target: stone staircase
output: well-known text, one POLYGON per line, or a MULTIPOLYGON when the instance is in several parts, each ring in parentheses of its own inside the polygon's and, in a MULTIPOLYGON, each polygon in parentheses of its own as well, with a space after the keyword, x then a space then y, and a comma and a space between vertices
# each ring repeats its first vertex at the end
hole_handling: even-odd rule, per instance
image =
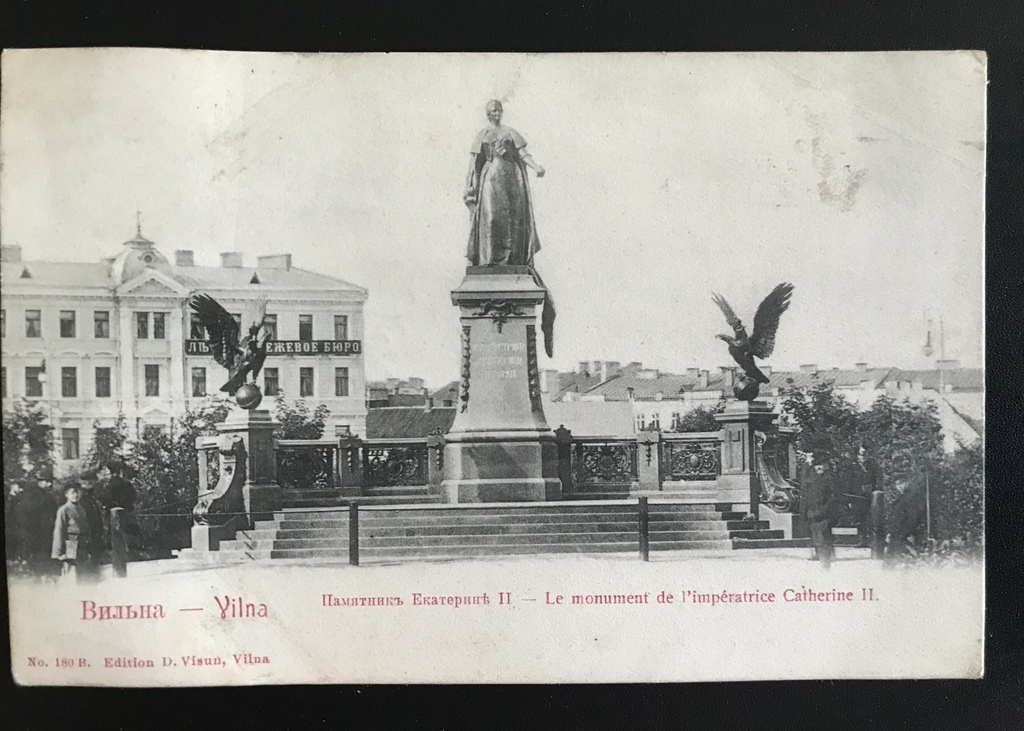
POLYGON ((360 495, 360 489, 288 489, 284 491, 284 509, 346 508, 350 501, 356 500, 362 505, 415 504, 435 504, 441 501, 440 494, 431 494, 427 485, 412 486, 365 488, 360 495))
MULTIPOLYGON (((539 503, 529 504, 375 506, 359 508, 360 563, 468 557, 566 553, 639 552, 639 514, 636 500, 623 501, 539 503)), ((234 540, 222 542, 219 551, 204 554, 183 550, 179 557, 219 563, 291 559, 339 561, 348 560, 349 534, 349 510, 329 507, 279 510, 272 520, 258 521, 253 529, 237 533, 234 540)), ((783 538, 782 530, 768 530, 767 521, 743 521, 744 513, 730 512, 726 505, 649 502, 649 544, 651 551, 698 549, 727 551, 747 539, 775 540, 783 538)))

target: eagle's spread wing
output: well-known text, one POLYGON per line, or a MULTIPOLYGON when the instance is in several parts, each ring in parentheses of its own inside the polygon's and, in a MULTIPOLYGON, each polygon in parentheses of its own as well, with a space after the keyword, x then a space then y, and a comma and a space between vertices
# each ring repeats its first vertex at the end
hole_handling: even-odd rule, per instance
POLYGON ((743 328, 742 324, 726 300, 720 295, 713 293, 712 299, 716 303, 723 313, 729 325, 737 332, 743 328))
POLYGON ((246 305, 242 322, 243 327, 246 328, 246 334, 254 334, 263 324, 265 319, 267 307, 267 295, 260 295, 252 302, 246 305))
POLYGON ((231 369, 235 364, 237 357, 240 353, 239 342, 239 326, 235 319, 213 298, 205 294, 197 294, 190 299, 190 306, 196 313, 207 334, 207 340, 217 363, 226 368, 231 369))
POLYGON ((788 308, 793 288, 793 284, 783 283, 774 288, 770 294, 760 304, 754 318, 753 334, 750 340, 751 346, 751 354, 762 359, 770 357, 774 349, 776 333, 781 315, 788 308))

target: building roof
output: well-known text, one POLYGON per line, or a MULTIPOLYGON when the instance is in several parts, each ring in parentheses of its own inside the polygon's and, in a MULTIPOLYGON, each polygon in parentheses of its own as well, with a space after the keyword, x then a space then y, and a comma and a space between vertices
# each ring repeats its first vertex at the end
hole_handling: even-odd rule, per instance
POLYGON ((372 408, 367 411, 367 439, 425 438, 435 429, 440 428, 442 433, 448 433, 455 418, 456 409, 452 407, 433 408, 429 411, 421 407, 394 407, 372 408))
POLYGON ((775 389, 789 387, 806 388, 822 382, 830 383, 839 388, 859 388, 863 382, 868 381, 872 389, 880 387, 886 380, 893 368, 845 369, 831 368, 833 369, 821 369, 815 372, 797 371, 780 371, 772 372, 769 376, 771 387, 775 389))
POLYGON ((980 391, 984 389, 984 370, 979 368, 958 368, 943 370, 911 370, 893 369, 887 381, 900 381, 921 382, 922 387, 937 390, 943 385, 950 386, 955 390, 961 390, 980 391))
MULTIPOLYGON (((277 289, 293 291, 348 291, 365 294, 366 290, 343 280, 293 267, 289 269, 261 267, 174 266, 172 270, 172 277, 191 289, 248 289, 255 272, 262 291, 277 289)), ((0 270, 3 287, 16 286, 20 281, 27 284, 63 287, 113 289, 118 283, 111 275, 111 264, 105 261, 96 263, 36 261, 4 262, 0 270), (24 270, 29 271, 30 278, 21 278, 24 270)))
POLYGON ((433 392, 431 396, 436 404, 445 400, 450 400, 454 401, 458 398, 459 388, 459 381, 452 381, 443 387, 433 392))
POLYGON ((258 277, 261 288, 276 288, 301 291, 344 290, 362 293, 366 290, 343 280, 297 268, 223 267, 195 266, 191 267, 175 267, 173 276, 192 288, 229 289, 242 289, 248 287, 254 274, 258 277))
POLYGON ((0 268, 0 280, 4 288, 16 286, 20 281, 27 284, 82 288, 113 288, 115 283, 110 274, 110 264, 106 262, 91 263, 36 261, 23 261, 19 262, 4 262, 0 268), (23 279, 22 274, 26 269, 31 276, 23 279))

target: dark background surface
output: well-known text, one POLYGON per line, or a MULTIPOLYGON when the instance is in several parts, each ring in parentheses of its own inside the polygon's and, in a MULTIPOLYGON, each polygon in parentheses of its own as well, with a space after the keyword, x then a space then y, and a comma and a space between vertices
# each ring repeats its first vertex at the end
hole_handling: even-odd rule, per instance
MULTIPOLYGON (((320 728, 342 725, 358 728, 811 728, 820 723, 831 728, 1024 729, 1024 613, 1021 594, 1024 526, 1020 469, 1023 447, 1021 356, 1024 351, 1024 173, 1024 3, 1007 0, 817 2, 579 2, 518 4, 421 2, 229 3, 93 2, 0 1, 0 47, 132 46, 279 51, 836 51, 977 49, 987 51, 989 75, 986 291, 987 315, 987 611, 985 680, 979 681, 776 682, 673 685, 510 687, 287 687, 149 691, 105 689, 25 689, 12 686, 7 635, 0 631, 3 727, 14 729, 87 728, 130 729, 160 726, 320 728)), ((0 591, 0 618, 6 626, 6 585, 0 591)), ((929 608, 922 605, 918 622, 928 622, 929 608)), ((749 648, 754 663, 759 648, 749 648)))

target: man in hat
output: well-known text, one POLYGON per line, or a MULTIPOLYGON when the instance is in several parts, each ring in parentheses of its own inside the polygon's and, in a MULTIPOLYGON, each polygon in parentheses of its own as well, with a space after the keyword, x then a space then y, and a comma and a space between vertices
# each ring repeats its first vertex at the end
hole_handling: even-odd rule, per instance
POLYGON ((834 504, 836 488, 834 470, 831 453, 831 445, 826 437, 819 437, 811 440, 811 451, 805 452, 807 464, 804 469, 801 481, 801 512, 810 529, 812 546, 812 557, 820 561, 825 568, 829 567, 834 555, 834 538, 832 532, 835 508, 834 504))
POLYGON ((83 582, 91 572, 92 567, 91 556, 91 538, 92 532, 87 511, 80 503, 81 495, 81 486, 72 480, 65 488, 66 502, 58 509, 53 531, 52 558, 62 562, 64 575, 73 573, 77 582, 83 582))
POLYGON ((859 539, 858 547, 868 547, 870 543, 870 509, 873 492, 882 490, 882 476, 877 464, 869 455, 866 444, 861 444, 858 451, 857 464, 853 467, 844 490, 843 499, 846 506, 853 516, 857 526, 859 539))
POLYGON ((889 555, 902 555, 907 552, 909 538, 918 536, 918 530, 924 519, 925 510, 921 496, 920 486, 917 482, 916 475, 911 472, 904 472, 896 476, 895 485, 896 495, 888 510, 889 526, 889 555))

